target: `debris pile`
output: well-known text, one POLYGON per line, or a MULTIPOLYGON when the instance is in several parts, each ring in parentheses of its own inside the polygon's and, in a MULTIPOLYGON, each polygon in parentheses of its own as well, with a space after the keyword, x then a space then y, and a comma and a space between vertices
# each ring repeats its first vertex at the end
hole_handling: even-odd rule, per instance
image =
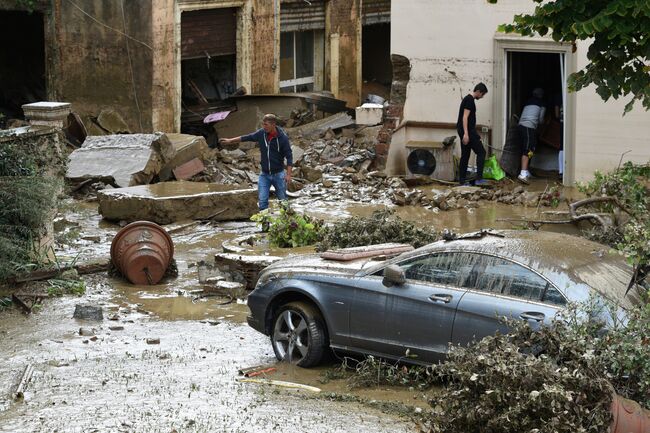
POLYGON ((553 193, 528 191, 520 184, 511 190, 505 189, 491 189, 469 186, 460 186, 428 194, 423 191, 416 189, 398 188, 394 190, 390 198, 393 203, 399 206, 412 205, 419 205, 435 211, 444 211, 462 208, 470 208, 477 207, 480 201, 494 201, 505 204, 521 205, 530 207, 543 206, 555 207, 559 204, 560 196, 553 193))

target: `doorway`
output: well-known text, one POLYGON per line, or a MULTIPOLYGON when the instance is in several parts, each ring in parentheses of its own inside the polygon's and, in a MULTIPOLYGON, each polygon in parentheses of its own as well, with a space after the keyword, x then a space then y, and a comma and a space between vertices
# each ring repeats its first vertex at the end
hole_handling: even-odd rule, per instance
POLYGON ((390 23, 377 23, 379 24, 362 25, 362 78, 363 82, 362 97, 364 100, 368 99, 368 95, 373 94, 381 97, 387 101, 390 96, 390 91, 392 80, 392 64, 390 54, 390 33, 391 27, 390 23))
POLYGON ((36 12, 31 13, 20 11, 1 11, 0 16, 0 40, 6 41, 0 47, 0 129, 10 125, 11 119, 24 119, 22 108, 23 104, 47 100, 45 73, 45 51, 43 14, 36 12))
POLYGON ((506 123, 505 127, 509 138, 516 135, 516 130, 520 115, 527 102, 531 97, 534 89, 542 89, 544 93, 543 100, 546 113, 544 120, 537 128, 538 142, 535 153, 530 162, 530 169, 534 176, 538 177, 563 180, 564 170, 564 157, 563 147, 565 142, 563 101, 566 100, 566 84, 565 54, 560 52, 542 52, 506 50, 506 123))
POLYGON ((181 56, 180 67, 181 99, 181 133, 203 135, 211 146, 215 145, 216 135, 211 125, 203 123, 203 118, 210 113, 224 110, 229 104, 222 102, 235 93, 237 86, 237 8, 216 8, 182 11, 180 18, 180 52, 181 56))
MULTIPOLYGON (((566 86, 567 77, 577 70, 577 59, 571 44, 556 42, 547 37, 528 37, 513 35, 497 34, 494 40, 494 80, 491 91, 493 104, 492 133, 494 147, 492 148, 505 171, 511 175, 520 173, 509 170, 519 170, 520 154, 516 155, 506 152, 512 145, 512 139, 507 127, 513 125, 512 113, 520 116, 522 100, 533 89, 527 89, 525 85, 535 85, 531 81, 540 81, 542 86, 548 81, 552 92, 559 87, 555 82, 560 81, 562 101, 562 126, 555 132, 564 139, 562 184, 569 186, 575 182, 575 151, 574 140, 576 128, 575 123, 576 116, 575 109, 576 98, 574 93, 568 93, 566 86), (545 79, 542 72, 537 72, 534 66, 527 66, 531 63, 540 62, 551 77, 545 79), (527 71, 534 79, 530 80, 523 75, 527 71), (515 161, 506 161, 514 155, 515 161), (527 57, 523 54, 532 54, 532 57, 527 57), (555 72, 553 64, 558 67, 555 72), (547 54, 551 57, 543 56, 547 54)), ((535 166, 551 159, 559 150, 540 144, 541 153, 550 152, 550 156, 537 158, 536 162, 531 162, 535 166)), ((548 103, 554 103, 551 98, 555 95, 549 95, 547 91, 548 103)), ((560 165, 556 162, 553 168, 558 170, 560 165)), ((514 150, 520 152, 517 146, 514 150)), ((558 177, 559 171, 554 172, 558 177)), ((554 170, 550 170, 552 176, 554 170)))

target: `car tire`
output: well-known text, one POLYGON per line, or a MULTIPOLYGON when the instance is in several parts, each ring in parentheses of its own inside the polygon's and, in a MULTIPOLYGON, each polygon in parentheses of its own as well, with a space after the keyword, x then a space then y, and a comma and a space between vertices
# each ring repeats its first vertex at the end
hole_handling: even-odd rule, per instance
POLYGON ((303 302, 290 302, 279 308, 273 320, 273 325, 271 331, 271 341, 277 360, 286 361, 301 367, 310 367, 319 364, 323 358, 328 346, 324 321, 321 315, 313 306, 303 302))

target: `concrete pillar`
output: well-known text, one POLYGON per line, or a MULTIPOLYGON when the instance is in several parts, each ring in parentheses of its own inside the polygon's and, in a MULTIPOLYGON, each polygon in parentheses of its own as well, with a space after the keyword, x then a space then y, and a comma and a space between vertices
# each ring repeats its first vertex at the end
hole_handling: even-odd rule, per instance
POLYGON ((252 0, 252 22, 250 35, 251 45, 251 88, 249 92, 254 94, 275 93, 279 91, 279 69, 280 9, 280 0, 252 0))
POLYGON ((335 85, 335 74, 338 70, 338 85, 336 90, 332 87, 331 91, 336 94, 338 98, 346 101, 349 107, 357 107, 361 101, 362 76, 361 63, 361 50, 362 46, 361 35, 362 26, 361 17, 361 0, 329 0, 326 12, 326 35, 338 35, 338 66, 337 68, 331 51, 336 49, 330 36, 328 53, 330 53, 329 63, 330 77, 330 84, 335 85))

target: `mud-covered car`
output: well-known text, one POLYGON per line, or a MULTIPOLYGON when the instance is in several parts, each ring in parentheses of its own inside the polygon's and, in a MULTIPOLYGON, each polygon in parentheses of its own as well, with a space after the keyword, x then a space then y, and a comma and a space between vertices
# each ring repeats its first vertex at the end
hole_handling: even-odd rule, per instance
POLYGON ((500 318, 504 316, 528 321, 535 326, 548 322, 570 302, 587 301, 592 295, 615 303, 624 310, 640 302, 637 290, 628 290, 633 270, 620 255, 611 252, 608 247, 581 238, 557 233, 529 231, 500 231, 469 234, 453 240, 436 242, 382 262, 366 258, 346 262, 327 260, 318 255, 301 256, 278 261, 264 270, 248 300, 250 311, 248 325, 270 337, 276 357, 304 367, 319 363, 329 347, 337 351, 366 354, 418 363, 429 363, 443 358, 450 344, 463 344, 506 329, 500 318))

